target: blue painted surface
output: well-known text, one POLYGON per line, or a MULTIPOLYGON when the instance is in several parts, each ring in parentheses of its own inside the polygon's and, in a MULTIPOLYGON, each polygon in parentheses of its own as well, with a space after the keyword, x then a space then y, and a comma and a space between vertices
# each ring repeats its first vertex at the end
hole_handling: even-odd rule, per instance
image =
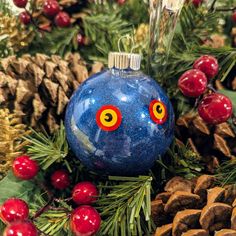
POLYGON ((85 166, 92 170, 103 174, 122 175, 132 175, 143 174, 151 168, 158 156, 166 152, 173 139, 174 125, 174 114, 172 106, 166 94, 154 80, 144 75, 140 72, 136 73, 125 73, 120 76, 115 75, 108 70, 93 76, 84 82, 74 94, 69 102, 66 113, 65 124, 68 142, 72 150, 85 166), (122 117, 122 122, 118 129, 114 131, 104 131, 96 124, 96 113, 103 105, 115 105, 121 111, 122 117), (165 123, 161 125, 156 124, 151 118, 149 112, 149 104, 155 99, 162 101, 166 106, 168 113, 168 117, 165 123))

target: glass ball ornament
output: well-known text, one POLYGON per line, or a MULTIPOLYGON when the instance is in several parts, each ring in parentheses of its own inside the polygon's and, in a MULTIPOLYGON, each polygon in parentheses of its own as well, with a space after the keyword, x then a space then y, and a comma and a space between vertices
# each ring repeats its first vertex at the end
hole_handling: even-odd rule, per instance
POLYGON ((102 174, 119 175, 131 175, 144 174, 149 170, 160 155, 164 154, 173 140, 174 132, 174 114, 172 106, 167 96, 161 87, 151 78, 143 74, 140 70, 140 64, 141 58, 139 54, 119 53, 109 53, 109 69, 94 75, 85 81, 73 95, 68 103, 65 119, 65 123, 67 138, 69 144, 72 150, 82 163, 89 169, 102 174))

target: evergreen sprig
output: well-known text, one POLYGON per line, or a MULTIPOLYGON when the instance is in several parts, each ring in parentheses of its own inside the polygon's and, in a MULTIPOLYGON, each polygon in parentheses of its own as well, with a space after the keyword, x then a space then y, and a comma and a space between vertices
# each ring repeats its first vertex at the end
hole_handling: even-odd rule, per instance
POLYGON ((104 220, 98 235, 110 235, 114 236, 137 235, 150 235, 152 230, 151 223, 151 198, 150 200, 151 192, 151 182, 152 178, 150 176, 130 177, 119 177, 111 176, 108 181, 106 185, 100 186, 100 188, 103 194, 98 201, 97 205, 98 205, 97 209, 100 210, 101 215, 104 220), (108 192, 108 194, 104 193, 108 192))
POLYGON ((79 31, 79 27, 75 26, 77 27, 65 28, 62 29, 54 27, 52 31, 50 32, 44 32, 43 34, 36 29, 34 29, 35 33, 35 37, 34 39, 29 46, 26 51, 24 50, 21 51, 20 54, 28 53, 32 54, 39 53, 45 53, 49 55, 53 54, 57 54, 61 56, 63 56, 68 52, 72 51, 77 50, 78 46, 78 44, 76 40, 76 35, 77 35, 79 31))
POLYGON ((33 130, 31 135, 24 138, 30 143, 27 147, 27 152, 32 158, 33 159, 38 161, 42 169, 45 170, 51 166, 52 164, 57 163, 65 162, 65 164, 69 170, 70 171, 71 170, 67 161, 65 158, 67 157, 68 153, 68 144, 66 140, 66 137, 65 128, 62 122, 59 129, 52 138, 46 132, 44 133, 33 130))
POLYGON ((220 184, 223 186, 230 184, 235 184, 236 182, 236 158, 232 158, 231 160, 227 161, 226 161, 220 165, 220 166, 217 170, 217 174, 215 175, 220 184))
MULTIPOLYGON (((95 60, 93 59, 100 60, 106 62, 109 51, 119 51, 118 44, 118 40, 123 36, 132 32, 132 28, 130 23, 123 19, 122 18, 118 10, 114 11, 110 10, 106 14, 98 12, 92 12, 92 14, 87 16, 83 19, 85 33, 87 37, 91 40, 91 42, 94 46, 91 51, 91 48, 85 48, 86 50, 84 57, 87 55, 85 54, 90 55, 88 59, 95 60)), ((121 50, 123 50, 123 46, 121 43, 121 50)))
POLYGON ((164 158, 163 160, 161 159, 157 162, 169 172, 174 175, 182 176, 189 179, 193 178, 197 176, 201 175, 202 172, 204 168, 203 162, 201 161, 201 157, 196 153, 187 145, 186 146, 182 145, 183 146, 177 145, 175 141, 169 150, 168 150, 167 154, 169 158, 167 158, 168 162, 166 162, 164 158))
MULTIPOLYGON (((62 201, 58 202, 60 203, 48 205, 46 210, 39 217, 35 218, 33 218, 33 221, 42 234, 42 235, 53 236, 57 235, 58 236, 72 236, 72 233, 69 226, 69 222, 70 216, 72 209, 68 204, 62 201)), ((30 207, 31 215, 36 215, 40 207, 41 207, 42 210, 45 205, 46 207, 47 202, 45 200, 43 195, 36 195, 33 203, 30 204, 30 207)))

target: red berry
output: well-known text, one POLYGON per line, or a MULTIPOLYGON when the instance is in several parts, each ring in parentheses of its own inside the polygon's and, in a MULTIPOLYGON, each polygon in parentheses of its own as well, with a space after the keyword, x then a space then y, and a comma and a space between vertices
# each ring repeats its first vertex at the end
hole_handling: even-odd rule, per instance
POLYGON ((218 124, 222 123, 226 121, 231 117, 233 109, 231 100, 226 96, 222 94, 216 93, 212 93, 212 94, 205 96, 200 103, 198 107, 198 112, 201 118, 206 122, 212 124, 218 124))
POLYGON ((81 34, 80 33, 77 35, 77 39, 78 45, 84 45, 85 43, 85 37, 81 34))
POLYGON ((67 188, 70 184, 70 180, 68 172, 64 170, 58 170, 54 172, 51 177, 51 183, 54 187, 54 188, 62 190, 67 188))
POLYGON ((203 0, 192 0, 192 2, 195 7, 199 7, 203 2, 203 0))
POLYGON ((60 11, 60 7, 57 1, 55 0, 49 0, 45 1, 43 8, 43 10, 44 14, 50 17, 53 17, 57 15, 60 11))
POLYGON ((193 69, 187 71, 179 78, 178 82, 178 86, 181 91, 185 96, 190 97, 197 97, 201 95, 205 92, 207 85, 207 79, 204 73, 199 70, 193 69))
POLYGON ((72 212, 70 219, 70 226, 73 233, 78 236, 89 236, 93 235, 99 230, 101 222, 101 219, 99 214, 96 210, 96 209, 90 206, 85 205, 77 208, 72 212))
POLYGON ((121 5, 125 4, 126 0, 117 0, 117 2, 120 6, 121 5))
POLYGON ((27 4, 28 0, 13 0, 13 1, 15 5, 16 6, 20 8, 25 8, 25 7, 27 4))
POLYGON ((13 172, 15 176, 23 180, 28 180, 33 178, 37 175, 39 168, 37 162, 33 160, 31 160, 29 156, 22 156, 18 157, 14 160, 12 168, 13 168, 13 172))
POLYGON ((98 191, 96 187, 93 183, 89 182, 79 182, 74 188, 72 192, 72 195, 73 201, 79 205, 86 204, 91 204, 95 202, 98 196, 98 191))
POLYGON ((235 24, 236 22, 236 11, 234 11, 232 15, 232 19, 235 24))
POLYGON ((3 203, 0 209, 1 213, 1 217, 3 221, 3 222, 8 223, 15 221, 21 220, 25 220, 28 218, 29 214, 29 210, 28 206, 26 202, 20 199, 14 198, 10 198, 3 203))
POLYGON ((20 21, 25 25, 27 25, 31 22, 31 18, 29 14, 29 12, 28 14, 25 10, 24 12, 21 12, 19 16, 20 21))
POLYGON ((194 62, 193 68, 196 69, 201 70, 207 76, 208 80, 209 80, 217 75, 219 68, 218 62, 216 58, 212 56, 208 55, 204 55, 202 56, 194 62))
POLYGON ((60 12, 56 15, 55 20, 55 24, 59 27, 66 27, 70 26, 70 16, 65 12, 60 12))
POLYGON ((35 226, 35 225, 30 222, 24 222, 18 221, 20 222, 15 222, 8 226, 5 230, 3 236, 38 236, 37 230, 35 226))

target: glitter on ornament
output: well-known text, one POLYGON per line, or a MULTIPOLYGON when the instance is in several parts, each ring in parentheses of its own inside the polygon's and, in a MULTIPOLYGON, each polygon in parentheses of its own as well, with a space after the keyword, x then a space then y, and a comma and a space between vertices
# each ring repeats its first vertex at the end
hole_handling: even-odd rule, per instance
POLYGON ((123 175, 130 175, 143 174, 151 168, 160 155, 164 154, 173 140, 174 124, 174 114, 172 106, 167 96, 160 86, 152 79, 144 74, 139 70, 140 66, 140 55, 136 54, 118 53, 111 53, 109 57, 109 69, 95 75, 86 80, 74 94, 68 104, 65 121, 68 142, 72 150, 82 163, 91 170, 104 174, 123 175))

